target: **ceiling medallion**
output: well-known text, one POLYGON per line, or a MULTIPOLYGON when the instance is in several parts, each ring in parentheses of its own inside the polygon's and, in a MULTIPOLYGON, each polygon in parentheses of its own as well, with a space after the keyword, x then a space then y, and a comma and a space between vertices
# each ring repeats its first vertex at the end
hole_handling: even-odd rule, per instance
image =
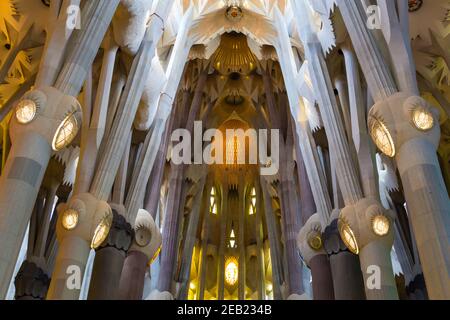
POLYGON ((242 9, 238 6, 234 5, 227 7, 226 15, 227 19, 231 21, 232 22, 239 22, 243 17, 243 13, 242 9))
POLYGON ((419 10, 422 6, 423 4, 423 0, 408 0, 409 12, 415 12, 419 10))

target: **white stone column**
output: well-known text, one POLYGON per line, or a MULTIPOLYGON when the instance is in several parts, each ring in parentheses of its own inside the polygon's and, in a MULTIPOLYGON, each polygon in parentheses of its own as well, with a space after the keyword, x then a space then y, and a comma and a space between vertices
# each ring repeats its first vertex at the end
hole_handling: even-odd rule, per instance
POLYGON ((280 287, 283 281, 282 272, 281 259, 281 255, 280 238, 277 231, 277 227, 274 215, 272 204, 272 199, 268 189, 267 183, 262 176, 260 182, 262 190, 262 194, 264 203, 264 209, 265 217, 267 225, 269 241, 270 245, 270 252, 272 268, 272 282, 274 297, 277 300, 281 300, 282 298, 281 288, 280 287))
MULTIPOLYGON (((346 207, 342 214, 340 219, 344 225, 347 219, 353 219, 345 215, 349 212, 358 216, 356 220, 361 219, 361 225, 355 223, 346 227, 360 228, 356 232, 360 234, 360 238, 356 238, 359 246, 362 271, 365 276, 370 275, 370 270, 364 267, 368 259, 364 252, 372 247, 377 247, 381 253, 387 250, 386 255, 377 255, 370 261, 374 263, 379 258, 378 265, 386 265, 391 264, 391 260, 385 261, 385 256, 389 256, 393 240, 390 244, 380 237, 371 237, 365 234, 372 232, 369 221, 362 223, 370 217, 361 213, 368 209, 362 207, 370 202, 363 201, 363 194, 358 175, 354 165, 341 117, 338 112, 337 102, 332 88, 331 81, 320 42, 312 27, 311 10, 305 2, 299 1, 292 6, 298 17, 296 20, 298 29, 305 48, 305 54, 308 64, 313 85, 318 91, 316 95, 330 146, 331 157, 336 167, 336 174, 346 207), (352 208, 358 207, 357 211, 352 208)), ((398 299, 395 281, 392 268, 382 268, 384 284, 381 288, 374 290, 366 285, 366 294, 369 299, 376 299, 382 297, 386 299, 398 299)), ((380 204, 377 203, 377 214, 389 219, 380 204)), ((369 203, 374 206, 374 203, 369 203)))
POLYGON ((81 16, 82 26, 81 30, 75 31, 70 44, 73 49, 69 54, 67 59, 55 83, 55 87, 64 93, 75 97, 79 94, 82 84, 85 80, 89 69, 96 55, 118 5, 120 0, 100 0, 93 2, 87 2, 84 7, 81 16))
POLYGON ((350 115, 351 119, 351 130, 352 141, 355 147, 360 169, 361 181, 365 197, 379 197, 376 170, 373 157, 369 134, 367 128, 366 112, 365 103, 363 96, 358 62, 356 57, 350 44, 344 44, 341 48, 344 56, 347 79, 349 98, 350 115))
MULTIPOLYGON (((155 12, 150 18, 145 37, 141 45, 139 52, 134 59, 132 69, 129 75, 125 89, 120 101, 115 119, 111 130, 102 153, 102 157, 99 161, 98 168, 90 189, 91 194, 77 194, 70 200, 69 205, 73 207, 76 212, 82 211, 81 207, 91 216, 97 214, 98 210, 98 206, 108 199, 124 152, 132 125, 144 87, 149 72, 151 68, 151 62, 154 56, 156 46, 163 33, 164 23, 168 15, 172 3, 171 1, 159 2, 155 12)), ((75 231, 61 229, 59 237, 62 241, 71 243, 74 251, 77 247, 74 242, 79 243, 81 249, 81 240, 89 241, 93 238, 85 238, 90 235, 76 227, 75 231)), ((54 290, 51 295, 51 299, 61 299, 61 295, 65 295, 64 291, 58 290, 54 290)), ((58 281, 62 282, 64 277, 68 278, 68 275, 60 270, 54 272, 60 272, 58 281)), ((65 87, 71 88, 70 80, 59 81, 65 87)), ((106 231, 107 233, 113 222, 108 220, 104 223, 109 225, 106 231)), ((59 250, 57 260, 66 253, 59 250)), ((96 220, 92 228, 97 228, 100 222, 96 220)), ((89 255, 84 255, 84 265, 89 255)), ((58 286, 52 282, 51 286, 58 286)), ((112 220, 112 214, 108 215, 112 220)), ((67 298, 73 298, 73 295, 67 298)))
POLYGON ((197 182, 197 190, 193 202, 193 204, 189 219, 188 226, 186 233, 186 237, 182 254, 182 261, 180 273, 180 277, 179 281, 181 284, 179 299, 186 300, 188 296, 190 275, 193 252, 197 236, 198 224, 200 220, 200 216, 201 204, 204 194, 205 189, 206 175, 197 182))
POLYGON ((36 80, 36 87, 47 86, 52 86, 55 82, 64 59, 67 44, 74 30, 68 26, 68 10, 69 6, 80 6, 80 0, 63 1, 61 8, 56 8, 62 3, 58 2, 50 2, 50 11, 59 11, 59 15, 51 26, 46 41, 44 49, 44 53, 40 63, 39 69, 36 80))
POLYGON ((398 93, 392 76, 376 45, 373 36, 365 26, 365 14, 361 4, 357 1, 343 0, 338 0, 338 3, 364 73, 376 104, 369 113, 369 128, 376 128, 378 122, 385 126, 377 131, 382 130, 387 138, 386 142, 389 150, 384 150, 390 157, 395 157, 405 192, 408 210, 422 265, 429 295, 431 299, 448 299, 450 295, 450 246, 449 242, 450 228, 450 202, 436 153, 440 132, 436 110, 430 107, 426 101, 410 92, 398 93), (427 122, 420 124, 414 123, 414 113, 424 116, 427 122))
POLYGON ((295 82, 295 78, 294 70, 296 70, 295 63, 286 24, 284 22, 282 14, 275 8, 276 19, 279 42, 276 47, 285 82, 289 103, 290 110, 295 124, 295 129, 297 136, 297 140, 300 144, 301 153, 304 158, 304 162, 307 169, 308 177, 312 189, 317 211, 321 216, 323 226, 326 226, 332 209, 331 201, 328 192, 327 184, 324 173, 322 169, 315 144, 305 111, 305 106, 302 99, 299 95, 295 82))
POLYGON ((105 131, 112 81, 118 47, 110 35, 107 35, 107 41, 104 48, 102 67, 93 110, 92 117, 85 115, 85 123, 83 123, 83 129, 81 143, 79 163, 78 164, 78 170, 73 191, 74 194, 88 192, 95 172, 97 156, 105 131))

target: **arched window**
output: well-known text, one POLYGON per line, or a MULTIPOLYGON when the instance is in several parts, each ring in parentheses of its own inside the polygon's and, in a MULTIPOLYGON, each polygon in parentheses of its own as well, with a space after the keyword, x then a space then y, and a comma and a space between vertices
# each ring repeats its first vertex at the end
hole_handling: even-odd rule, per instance
POLYGON ((210 197, 210 214, 216 215, 218 214, 217 203, 217 196, 215 187, 214 186, 211 190, 210 197))
POLYGON ((249 215, 254 215, 256 212, 256 189, 254 188, 252 188, 250 198, 251 201, 249 209, 249 215))

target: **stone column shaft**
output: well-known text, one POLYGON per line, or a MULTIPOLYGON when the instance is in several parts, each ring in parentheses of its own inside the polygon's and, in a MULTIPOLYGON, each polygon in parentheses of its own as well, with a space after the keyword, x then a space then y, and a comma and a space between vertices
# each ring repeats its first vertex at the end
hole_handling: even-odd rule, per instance
POLYGON ((89 69, 92 64, 118 5, 120 0, 101 0, 86 2, 81 15, 82 26, 80 31, 75 31, 71 43, 73 50, 69 55, 55 83, 55 87, 62 92, 68 95, 77 96, 86 78, 89 69))
POLYGON ((179 282, 181 283, 180 296, 179 294, 180 299, 187 299, 189 288, 189 284, 191 267, 193 252, 195 244, 199 220, 200 218, 201 203, 204 195, 206 178, 204 176, 198 183, 197 195, 195 195, 194 202, 190 216, 186 233, 186 237, 183 250, 182 264, 180 273, 180 277, 179 282))
POLYGON ((281 172, 281 180, 279 193, 282 198, 282 219, 284 234, 284 238, 285 252, 287 260, 287 272, 285 281, 288 285, 289 291, 289 295, 296 294, 301 295, 304 293, 302 277, 302 267, 296 241, 297 235, 300 228, 300 213, 298 205, 298 199, 295 188, 295 184, 292 178, 292 172, 287 172, 291 166, 286 162, 282 165, 281 172))
POLYGON ((143 253, 139 251, 130 251, 125 260, 122 271, 119 288, 119 299, 124 300, 141 300, 143 297, 144 289, 144 285, 145 275, 147 271, 148 260, 147 256, 143 253))
MULTIPOLYGON (((5 245, 0 255, 0 298, 5 296, 9 281, 11 277, 17 255, 19 251, 20 243, 17 239, 22 239, 33 208, 34 202, 51 155, 51 130, 55 125, 56 119, 50 117, 56 117, 57 112, 56 108, 64 110, 70 106, 56 106, 57 102, 70 97, 62 97, 61 93, 48 87, 44 93, 50 95, 51 101, 47 101, 46 112, 48 117, 39 117, 29 124, 27 128, 10 127, 15 137, 3 174, 0 179, 0 238, 5 245), (37 127, 39 122, 48 128, 37 127)), ((77 44, 69 54, 65 69, 61 73, 58 89, 67 94, 78 95, 85 78, 86 72, 91 66, 119 0, 108 1, 103 0, 87 3, 83 15, 86 26, 78 33, 77 44), (96 34, 88 34, 94 30, 96 34), (80 77, 81 72, 84 76, 80 77), (66 83, 71 85, 65 86, 66 83)))
POLYGON ((449 279, 450 261, 449 254, 450 202, 436 154, 436 146, 438 138, 438 128, 433 128, 430 134, 419 133, 409 125, 403 123, 404 119, 398 117, 404 107, 410 107, 409 101, 416 103, 424 103, 420 98, 407 96, 418 92, 396 93, 397 89, 392 76, 377 47, 372 35, 365 26, 365 16, 364 9, 358 1, 339 0, 338 4, 356 51, 359 60, 376 103, 370 112, 383 112, 383 116, 394 117, 389 125, 396 127, 396 160, 405 192, 408 209, 429 293, 430 299, 444 299, 450 297, 450 283, 449 279))
POLYGON ((334 293, 333 282, 330 264, 326 255, 322 254, 323 255, 318 255, 312 258, 309 263, 311 270, 312 277, 313 281, 312 283, 314 300, 334 300, 334 293))
POLYGON ((175 249, 178 243, 177 231, 179 224, 178 222, 180 199, 184 176, 182 173, 181 167, 172 166, 169 182, 170 187, 168 196, 167 205, 164 221, 162 235, 163 237, 161 257, 161 271, 157 287, 160 292, 172 292, 173 279, 178 250, 175 249))
POLYGON ((363 97, 362 87, 357 59, 352 49, 347 44, 342 47, 342 51, 344 56, 348 87, 350 114, 352 125, 352 130, 351 135, 356 151, 359 164, 363 191, 365 196, 369 197, 379 197, 377 178, 373 160, 370 137, 367 128, 367 118, 364 98, 363 97))
POLYGON ((100 78, 93 110, 92 118, 88 115, 89 122, 83 124, 85 130, 82 134, 82 138, 80 151, 80 155, 77 176, 74 187, 74 194, 88 192, 94 175, 98 151, 102 142, 105 130, 112 80, 118 47, 114 43, 104 49, 104 53, 100 78))
POLYGON ((337 3, 342 14, 343 18, 351 39, 368 84, 372 95, 375 101, 382 100, 392 95, 397 91, 397 87, 379 48, 376 43, 375 39, 367 27, 367 16, 360 1, 346 0, 338 0, 337 3))
POLYGON ((155 39, 151 38, 151 30, 149 26, 140 49, 134 60, 132 68, 128 77, 127 83, 119 104, 116 117, 114 120, 110 134, 105 142, 105 146, 102 156, 99 160, 98 168, 94 177, 90 191, 97 198, 103 200, 107 200, 109 196, 125 149, 129 131, 132 126, 143 91, 146 80, 151 68, 151 62, 155 53, 155 39))
POLYGON ((267 226, 268 230, 268 234, 270 246, 270 250, 272 269, 272 281, 274 297, 275 300, 282 300, 282 295, 280 287, 283 281, 282 273, 281 260, 281 249, 279 241, 280 238, 278 234, 272 204, 272 199, 268 191, 266 183, 261 176, 261 182, 262 192, 264 203, 264 209, 267 226))
POLYGON ((246 199, 244 185, 245 184, 242 175, 239 180, 239 184, 238 191, 239 189, 238 206, 238 234, 237 234, 239 258, 238 261, 238 300, 245 300, 246 296, 246 254, 245 231, 246 205, 246 199))
POLYGON ((266 300, 266 286, 265 265, 263 236, 262 215, 262 207, 263 209, 262 201, 263 201, 261 189, 259 181, 258 180, 255 187, 256 191, 256 200, 257 204, 256 211, 256 221, 255 225, 256 229, 255 231, 257 244, 257 259, 258 275, 257 279, 258 283, 258 300, 266 300))
POLYGON ((227 239, 227 218, 229 214, 229 204, 228 206, 229 198, 229 191, 228 184, 224 183, 223 186, 221 201, 220 222, 220 239, 218 259, 218 300, 223 301, 225 293, 224 291, 225 287, 225 251, 227 239))
POLYGON ((54 84, 60 69, 63 63, 63 59, 65 56, 66 47, 73 32, 73 29, 67 27, 68 16, 67 11, 69 5, 80 6, 80 0, 63 1, 64 2, 60 9, 58 6, 62 3, 56 2, 50 3, 50 10, 53 11, 59 11, 59 15, 53 24, 49 33, 45 44, 43 56, 41 60, 36 80, 36 87, 47 86, 51 86, 54 84))
POLYGON ((309 125, 305 110, 304 104, 298 93, 297 87, 295 86, 294 63, 294 59, 292 51, 287 27, 283 20, 281 13, 276 9, 277 21, 277 27, 279 34, 279 43, 276 48, 280 61, 288 97, 290 110, 295 123, 294 127, 297 135, 296 139, 301 151, 307 171, 310 184, 313 190, 314 201, 323 221, 323 226, 327 225, 332 208, 331 201, 328 195, 328 188, 324 173, 321 167, 314 140, 309 125))

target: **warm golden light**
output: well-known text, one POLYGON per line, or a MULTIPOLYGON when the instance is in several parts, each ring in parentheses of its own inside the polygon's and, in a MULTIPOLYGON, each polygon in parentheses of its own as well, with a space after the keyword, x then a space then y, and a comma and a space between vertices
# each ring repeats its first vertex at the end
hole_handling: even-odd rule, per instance
POLYGON ((252 188, 251 195, 251 201, 249 211, 249 215, 254 215, 256 212, 256 189, 254 188, 252 188))
POLYGON ((434 125, 434 121, 433 114, 430 112, 422 108, 417 108, 419 109, 414 110, 412 115, 412 119, 414 124, 416 128, 422 131, 427 131, 432 129, 434 125))
POLYGON ((373 118, 369 121, 369 127, 372 138, 379 149, 386 155, 390 157, 394 157, 396 153, 395 146, 391 135, 384 123, 377 119, 373 118))
POLYGON ((94 233, 94 235, 91 243, 91 247, 92 249, 96 249, 105 241, 108 236, 110 229, 112 225, 112 215, 106 215, 101 221, 97 227, 94 233))
POLYGON ((372 223, 372 228, 375 234, 379 236, 384 236, 388 234, 389 232, 390 226, 390 222, 388 218, 382 215, 378 215, 373 218, 372 223))
POLYGON ((16 109, 15 113, 17 121, 22 124, 27 124, 34 120, 35 117, 37 112, 37 107, 35 102, 31 100, 27 99, 20 101, 16 107, 16 109))
POLYGON ((160 246, 156 251, 149 263, 151 265, 155 260, 156 262, 156 260, 161 252, 162 248, 162 246, 160 246))
POLYGON ((323 248, 322 247, 323 245, 321 236, 319 232, 315 231, 316 232, 312 232, 308 237, 308 243, 312 250, 318 251, 323 248))
POLYGON ((238 263, 236 259, 237 258, 229 258, 227 261, 225 271, 225 279, 228 285, 233 286, 237 283, 238 279, 238 263))
POLYGON ((62 218, 62 224, 65 229, 70 231, 71 230, 75 229, 78 224, 79 218, 79 213, 75 210, 71 209, 64 211, 62 218))
POLYGON ((210 197, 210 213, 217 216, 218 212, 216 200, 216 190, 214 186, 211 190, 210 197))
POLYGON ((58 151, 63 149, 71 143, 78 133, 79 127, 77 118, 75 113, 71 113, 64 119, 58 128, 55 134, 52 145, 54 151, 58 151))
POLYGON ((339 230, 342 240, 349 250, 355 254, 359 254, 359 249, 356 238, 353 231, 349 225, 349 224, 341 220, 339 220, 339 230))

